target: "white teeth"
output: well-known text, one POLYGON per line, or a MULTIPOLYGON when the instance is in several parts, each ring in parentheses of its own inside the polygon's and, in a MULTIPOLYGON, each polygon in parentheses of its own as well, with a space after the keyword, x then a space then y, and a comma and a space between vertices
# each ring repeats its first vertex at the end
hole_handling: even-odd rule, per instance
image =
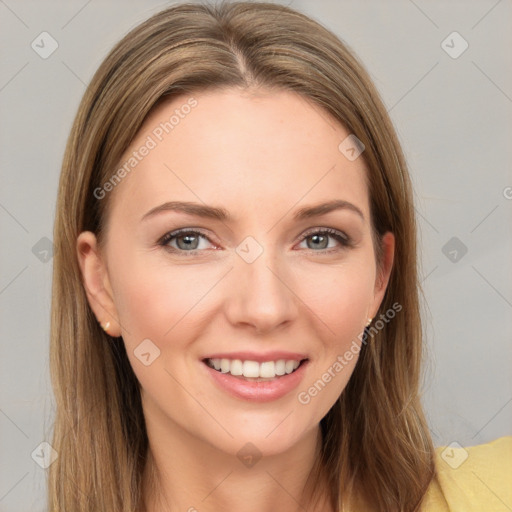
POLYGON ((220 362, 220 368, 222 373, 226 373, 229 372, 230 368, 230 361, 227 359, 222 358, 220 362))
POLYGON ((276 375, 281 376, 285 374, 285 367, 286 361, 284 360, 279 360, 275 362, 275 371, 276 375))
POLYGON ((267 361, 260 363, 249 360, 243 361, 238 359, 232 360, 224 358, 216 358, 207 360, 209 365, 222 373, 229 373, 235 376, 243 376, 247 378, 273 378, 291 373, 300 366, 300 361, 296 360, 287 360, 267 361))
POLYGON ((294 368, 294 361, 292 360, 287 360, 285 366, 285 372, 288 374, 292 372, 294 368))
POLYGON ((243 364, 243 376, 246 377, 253 378, 257 378, 261 375, 259 375, 260 366, 258 362, 254 361, 244 361, 243 364))
POLYGON ((261 363, 259 370, 259 376, 265 378, 271 378, 275 377, 275 363, 272 361, 268 361, 270 362, 265 362, 261 363))
POLYGON ((240 360, 232 360, 231 363, 230 368, 230 372, 232 375, 239 376, 243 374, 243 368, 242 361, 240 360))

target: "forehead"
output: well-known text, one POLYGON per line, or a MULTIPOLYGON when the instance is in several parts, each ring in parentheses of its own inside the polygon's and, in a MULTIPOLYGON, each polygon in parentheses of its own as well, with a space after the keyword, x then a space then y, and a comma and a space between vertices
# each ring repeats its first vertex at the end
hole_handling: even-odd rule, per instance
POLYGON ((285 211, 295 204, 308 203, 339 198, 356 202, 366 215, 368 208, 365 165, 362 158, 351 161, 340 151, 339 144, 351 134, 322 109, 294 92, 260 90, 251 92, 234 89, 224 89, 183 95, 162 102, 150 114, 122 158, 119 167, 123 167, 128 171, 116 187, 112 199, 111 210, 126 217, 138 215, 163 202, 174 200, 198 201, 224 206, 235 214, 249 211, 280 210, 285 211))

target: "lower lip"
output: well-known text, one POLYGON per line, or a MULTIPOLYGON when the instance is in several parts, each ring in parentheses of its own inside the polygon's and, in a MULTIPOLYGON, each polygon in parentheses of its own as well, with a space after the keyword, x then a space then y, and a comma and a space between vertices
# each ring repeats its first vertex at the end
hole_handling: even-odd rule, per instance
POLYGON ((272 380, 256 382, 233 376, 229 373, 222 373, 210 367, 203 361, 202 363, 218 386, 223 390, 235 397, 245 400, 256 402, 266 402, 279 399, 289 393, 298 386, 303 378, 306 367, 309 361, 305 361, 292 373, 281 376, 277 376, 272 380))

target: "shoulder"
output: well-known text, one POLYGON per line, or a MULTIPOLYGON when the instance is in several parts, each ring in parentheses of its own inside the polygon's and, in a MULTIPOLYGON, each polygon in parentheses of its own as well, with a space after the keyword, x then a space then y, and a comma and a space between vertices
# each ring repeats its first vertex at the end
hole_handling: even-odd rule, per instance
POLYGON ((466 447, 453 443, 446 447, 436 448, 436 467, 437 473, 428 490, 422 505, 421 512, 468 512, 477 511, 510 512, 512 508, 512 436, 505 436, 488 443, 476 446, 466 447))

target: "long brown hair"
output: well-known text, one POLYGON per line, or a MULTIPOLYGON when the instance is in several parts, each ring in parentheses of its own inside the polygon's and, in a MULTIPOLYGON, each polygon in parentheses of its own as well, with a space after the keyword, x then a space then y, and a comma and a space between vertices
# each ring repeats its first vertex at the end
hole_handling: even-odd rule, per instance
POLYGON ((114 340, 102 331, 87 302, 76 253, 76 237, 83 231, 93 231, 101 240, 108 214, 109 196, 99 201, 93 191, 112 177, 121 158, 146 117, 160 99, 212 88, 231 87, 257 87, 294 91, 319 105, 364 143, 373 232, 378 263, 381 235, 390 230, 396 237, 394 267, 378 316, 400 305, 403 309, 383 328, 371 333, 371 342, 364 343, 352 377, 338 400, 321 422, 322 448, 317 462, 326 472, 333 509, 342 510, 350 490, 360 491, 370 508, 383 512, 416 511, 434 475, 434 450, 419 398, 420 367, 422 346, 416 252, 416 229, 411 186, 403 154, 387 112, 366 71, 345 44, 319 23, 285 6, 267 3, 234 2, 216 5, 180 4, 167 8, 133 29, 114 47, 95 74, 81 102, 67 144, 60 178, 54 233, 54 261, 50 361, 56 408, 52 445, 59 457, 49 468, 49 508, 52 512, 143 511, 143 471, 150 456, 139 387, 121 340, 114 340))

